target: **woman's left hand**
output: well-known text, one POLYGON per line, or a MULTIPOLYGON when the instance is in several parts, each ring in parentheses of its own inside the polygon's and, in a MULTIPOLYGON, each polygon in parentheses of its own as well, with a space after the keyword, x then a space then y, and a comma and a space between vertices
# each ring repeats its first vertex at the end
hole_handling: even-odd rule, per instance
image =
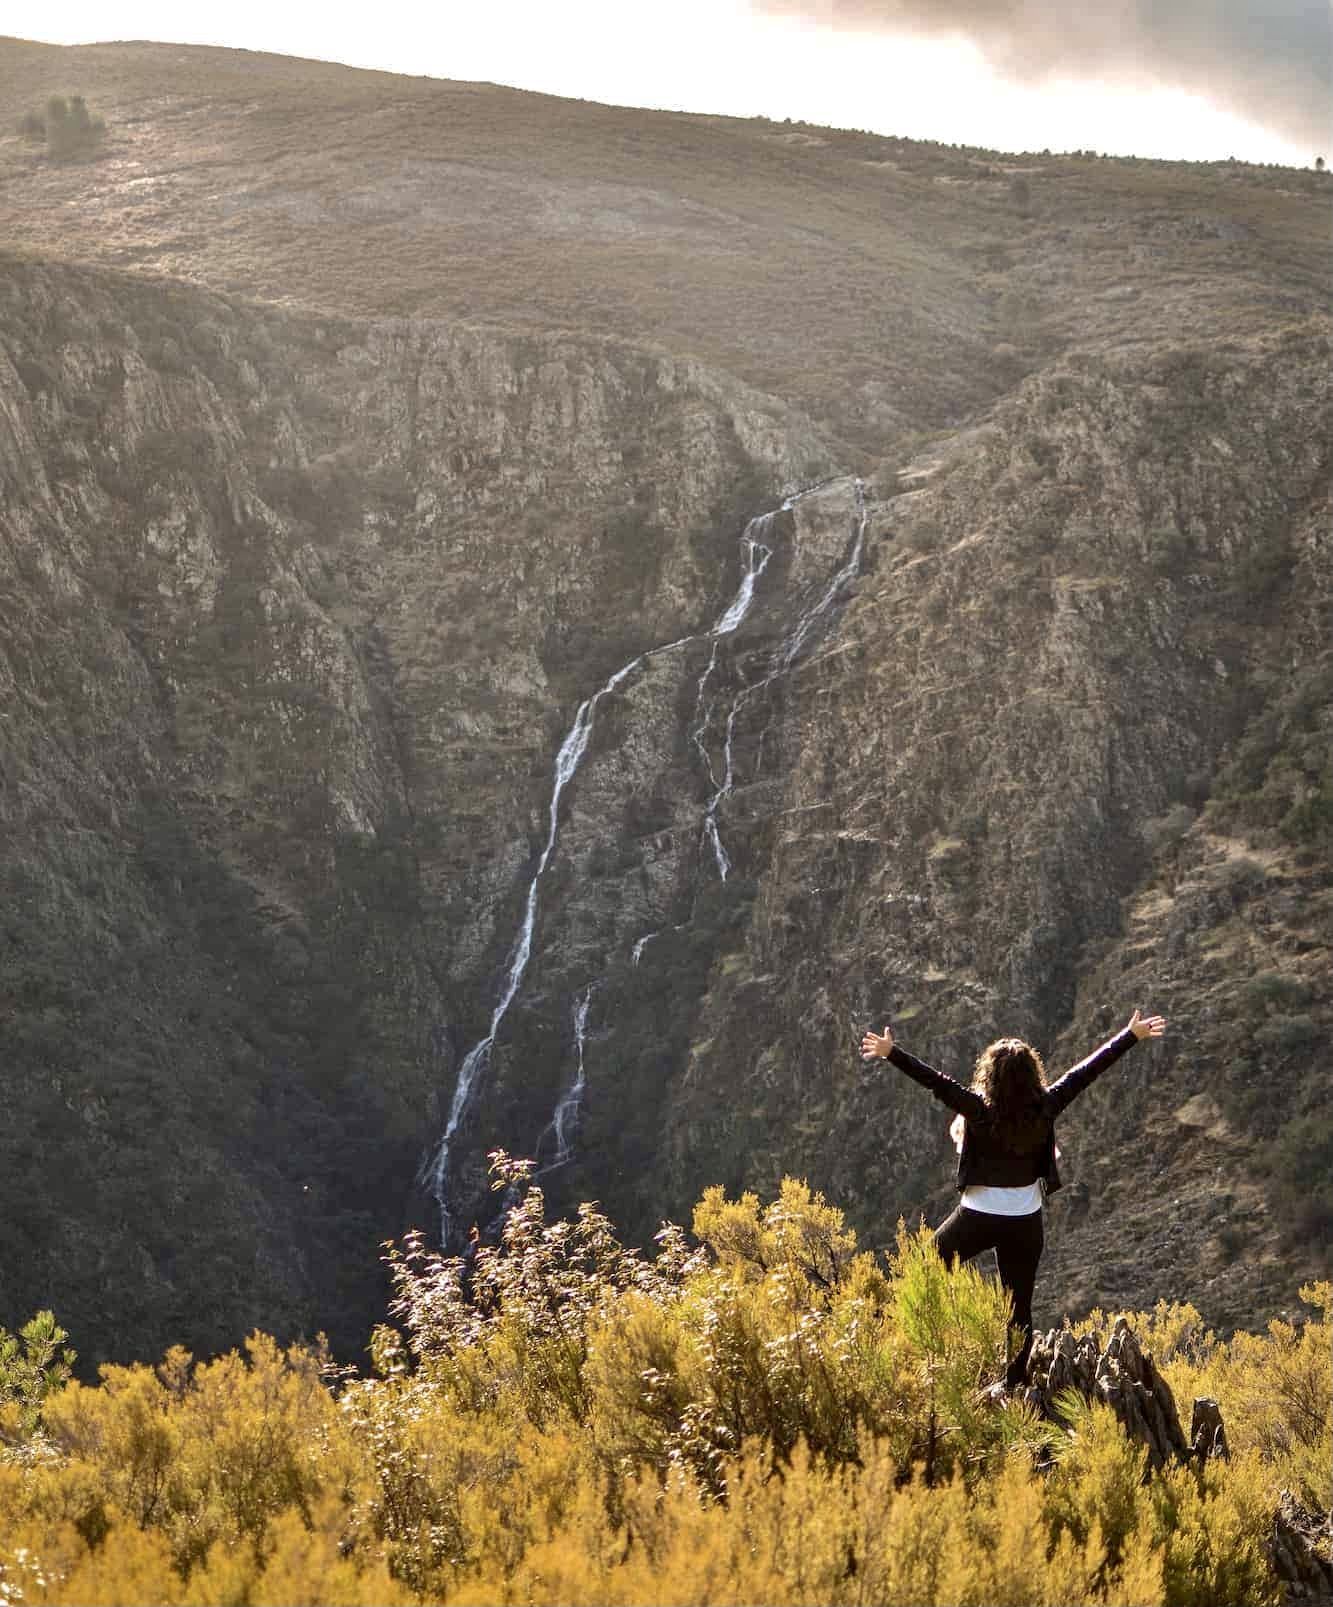
POLYGON ((1140 1011, 1136 1008, 1128 1025, 1138 1041, 1148 1037, 1160 1037, 1164 1034, 1166 1023, 1162 1016, 1156 1015, 1145 1017, 1141 1016, 1140 1011))

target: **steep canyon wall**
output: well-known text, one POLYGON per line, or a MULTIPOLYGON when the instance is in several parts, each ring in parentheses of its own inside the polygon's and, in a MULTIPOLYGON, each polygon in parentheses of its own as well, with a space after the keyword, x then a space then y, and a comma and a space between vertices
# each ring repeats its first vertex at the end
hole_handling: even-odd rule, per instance
POLYGON ((1181 349, 1125 349, 1053 359, 976 424, 889 450, 862 487, 845 452, 785 405, 691 361, 611 341, 291 312, 95 271, 9 260, 0 279, 0 512, 6 1125, 1 1135, 6 1321, 52 1303, 92 1358, 231 1343, 247 1326, 330 1334, 352 1354, 380 1309, 375 1243, 439 1211, 417 1179, 443 1130, 462 1058, 487 1032, 549 826, 555 756, 581 702, 648 653, 599 703, 586 754, 563 796, 523 983, 456 1134, 449 1206, 458 1225, 488 1218, 484 1154, 497 1144, 553 1162, 552 1117, 583 1071, 568 1160, 543 1178, 557 1206, 594 1196, 640 1241, 713 1182, 764 1188, 797 1171, 847 1204, 871 1243, 889 1242, 897 1215, 946 1209, 950 1168, 943 1114, 917 1089, 860 1067, 856 1039, 886 1017, 916 1050, 959 1074, 997 1031, 1022 1031, 1071 1062, 1139 1003, 1172 1017, 1169 1043, 1142 1049, 1070 1114, 1043 1296, 1053 1309, 1185 1295, 1219 1323, 1270 1315, 1326 1254, 1328 1133, 1313 1069, 1330 1024, 1329 328, 1322 322, 1181 349), (743 578, 748 521, 766 509, 769 556, 738 629, 715 633, 743 578), (729 874, 704 830, 711 802, 729 874))
POLYGON ((1276 1309, 1295 1268, 1327 1267, 1329 1145, 1320 1060, 1329 1040, 1329 857, 1333 770, 1327 327, 1167 354, 1074 355, 1026 383, 979 428, 945 441, 905 466, 873 524, 872 567, 828 648, 795 679, 764 768, 782 782, 763 796, 753 919, 709 981, 671 1137, 684 1195, 704 1176, 769 1185, 791 1169, 814 1177, 889 1239, 895 1214, 948 1209, 953 1166, 945 1110, 892 1072, 864 1073, 854 1054, 862 1029, 891 1017, 906 1044, 961 1076, 992 1036, 1019 1031, 1046 1047, 1052 1071, 1078 1060, 1140 1004, 1171 1018, 1169 1040, 1138 1052, 1072 1110, 1061 1131, 1072 1186, 1054 1197, 1045 1288, 1056 1309, 1189 1296, 1220 1323, 1276 1309))
MULTIPOLYGON (((743 523, 785 481, 829 468, 828 448, 780 405, 682 361, 589 340, 512 339, 458 327, 318 320, 77 270, 10 262, 0 283, 0 512, 3 536, 5 1048, 4 1319, 53 1303, 94 1358, 184 1343, 210 1348, 254 1325, 331 1333, 343 1349, 360 1347, 380 1299, 375 1244, 425 1209, 411 1189, 423 1152, 437 1136, 460 1050, 480 1032, 543 811, 550 759, 576 702, 630 654, 708 625, 737 583, 743 523)), ((618 808, 651 810, 622 773, 618 808)), ((648 677, 635 702, 671 695, 648 677)), ((579 863, 574 820, 565 878, 579 863)))

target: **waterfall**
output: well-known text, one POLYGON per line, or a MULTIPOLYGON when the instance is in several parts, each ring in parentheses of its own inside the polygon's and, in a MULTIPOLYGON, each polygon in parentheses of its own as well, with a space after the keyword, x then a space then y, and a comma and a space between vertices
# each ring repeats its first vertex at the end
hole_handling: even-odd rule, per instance
POLYGON ((623 666, 592 696, 579 705, 574 721, 557 754, 546 841, 527 893, 520 931, 508 958, 505 981, 485 1037, 470 1050, 460 1068, 445 1132, 423 1175, 440 1205, 443 1241, 448 1243, 450 1220, 447 1208, 449 1146, 471 1101, 473 1092, 488 1063, 496 1034, 521 985, 529 963, 536 920, 539 887, 554 850, 558 834, 560 799, 578 768, 592 735, 597 707, 603 698, 615 689, 649 656, 642 653, 623 666))
MULTIPOLYGON (((731 866, 716 830, 715 818, 717 803, 732 788, 731 757, 729 739, 724 754, 726 768, 723 781, 719 784, 704 740, 710 712, 705 700, 706 688, 716 666, 720 639, 734 632, 745 618, 753 598, 754 588, 772 556, 772 549, 758 540, 757 535, 767 536, 775 513, 770 512, 750 521, 742 540, 747 553, 746 574, 736 597, 708 634, 714 639, 709 661, 698 683, 695 708, 695 723, 690 736, 702 759, 710 783, 715 790, 705 815, 705 831, 712 844, 720 877, 724 882, 731 866)), ((783 504, 783 509, 789 508, 793 500, 790 496, 783 504)))
POLYGON ((776 513, 768 512, 750 521, 740 541, 746 554, 746 567, 736 596, 708 633, 715 638, 733 633, 745 618, 752 602, 756 585, 772 554, 771 549, 751 535, 752 530, 767 536, 776 513))
MULTIPOLYGON (((720 880, 725 882, 730 872, 731 862, 722 843, 717 825, 717 814, 722 802, 732 793, 734 785, 733 746, 732 742, 737 715, 744 702, 744 691, 733 702, 724 730, 724 771, 721 783, 715 783, 715 790, 706 807, 702 831, 712 846, 720 880)), ((714 778, 710 766, 710 779, 714 778)))
POLYGON ((851 551, 846 561, 831 578, 817 602, 803 614, 780 650, 778 673, 790 668, 815 627, 859 570, 867 521, 863 483, 859 477, 855 481, 855 497, 857 513, 857 527, 851 551))
MULTIPOLYGON (((751 520, 742 535, 743 569, 738 591, 708 631, 682 637, 639 654, 615 672, 593 695, 581 703, 556 755, 544 846, 527 890, 521 924, 507 957, 503 983, 485 1035, 467 1054, 460 1067, 444 1133, 419 1178, 439 1204, 442 1242, 448 1247, 451 1230, 449 1203, 451 1146, 486 1071, 498 1031, 521 988, 530 962, 537 921, 540 885, 555 852, 559 832, 561 799, 586 754, 600 703, 649 659, 705 638, 712 642, 709 660, 697 685, 691 740, 702 757, 713 792, 705 809, 704 832, 711 846, 721 879, 725 882, 732 866, 717 829, 717 812, 734 787, 733 737, 738 717, 745 705, 788 669, 859 568, 866 525, 863 485, 855 480, 858 520, 851 553, 783 640, 762 680, 741 688, 733 700, 724 729, 722 777, 719 783, 704 740, 711 713, 706 692, 717 666, 721 639, 735 633, 750 611, 758 584, 773 554, 767 539, 776 516, 833 482, 829 479, 788 493, 780 508, 751 520)), ((576 1077, 560 1099, 542 1137, 553 1136, 557 1154, 552 1166, 568 1163, 573 1131, 586 1086, 584 1058, 588 1015, 594 984, 588 983, 574 1005, 574 1031, 577 1060, 576 1077)), ((658 933, 650 931, 635 942, 631 961, 637 966, 646 945, 658 933)))
MULTIPOLYGON (((734 789, 733 739, 737 719, 743 707, 792 666, 812 633, 859 570, 867 522, 863 482, 858 476, 853 483, 857 516, 855 533, 849 556, 829 580, 817 601, 803 612, 774 655, 769 672, 758 682, 742 687, 734 699, 724 729, 722 782, 718 783, 702 741, 703 726, 693 733, 695 744, 705 758, 714 792, 706 806, 702 831, 711 846, 721 881, 726 882, 732 865, 722 842, 717 822, 718 811, 734 789)), ((781 509, 789 510, 795 503, 832 482, 824 481, 788 496, 781 509)))
POLYGON ((710 710, 705 704, 705 690, 716 666, 718 651, 718 640, 714 638, 709 661, 698 683, 694 720, 690 734, 692 743, 700 755, 710 783, 716 787, 716 780, 711 761, 704 739, 706 735, 710 710))
MULTIPOLYGON (((579 706, 574 721, 557 754, 545 845, 528 888, 520 930, 507 959, 505 980, 485 1036, 466 1054, 459 1071, 445 1131, 434 1153, 423 1168, 418 1180, 430 1190, 440 1207, 442 1243, 449 1244, 451 1223, 448 1205, 450 1146, 486 1069, 498 1030, 521 987, 530 959, 536 923, 540 883, 553 854, 558 836, 560 798, 576 772, 589 744, 599 703, 648 659, 698 640, 697 636, 686 636, 646 651, 622 666, 599 690, 579 706)), ((706 634, 714 639, 733 633, 748 613, 758 581, 771 556, 771 549, 759 542, 751 532, 767 533, 773 512, 750 521, 742 537, 744 567, 738 593, 706 634)), ((716 653, 698 688, 700 699, 716 653)))
POLYGON ((553 1160, 541 1170, 544 1174, 567 1164, 571 1156, 571 1137, 586 1086, 585 1063, 586 1028, 594 984, 589 983, 576 1001, 573 1013, 574 1038, 576 1053, 576 1074, 570 1086, 558 1101, 551 1121, 538 1140, 536 1153, 540 1154, 543 1141, 549 1136, 554 1136, 556 1151, 553 1160))

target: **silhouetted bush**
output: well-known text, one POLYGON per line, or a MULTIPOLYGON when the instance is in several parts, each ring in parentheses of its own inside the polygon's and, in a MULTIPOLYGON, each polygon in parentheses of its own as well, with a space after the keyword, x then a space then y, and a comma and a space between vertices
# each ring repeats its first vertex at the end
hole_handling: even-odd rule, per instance
POLYGON ((54 95, 47 102, 44 113, 29 111, 20 119, 19 132, 23 137, 34 140, 45 140, 48 152, 53 158, 62 159, 86 153, 98 146, 106 134, 105 120, 91 114, 83 97, 77 94, 69 97, 54 95))

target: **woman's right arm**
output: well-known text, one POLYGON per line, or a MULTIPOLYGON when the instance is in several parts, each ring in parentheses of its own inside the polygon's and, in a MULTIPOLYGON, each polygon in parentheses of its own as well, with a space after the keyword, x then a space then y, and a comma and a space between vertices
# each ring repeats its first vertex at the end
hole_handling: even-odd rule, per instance
POLYGON ((955 1111, 974 1121, 985 1120, 987 1108, 979 1095, 915 1057, 895 1043, 890 1026, 886 1025, 881 1035, 868 1030, 862 1039, 861 1054, 863 1060, 886 1059, 910 1078, 928 1089, 933 1095, 955 1111))

